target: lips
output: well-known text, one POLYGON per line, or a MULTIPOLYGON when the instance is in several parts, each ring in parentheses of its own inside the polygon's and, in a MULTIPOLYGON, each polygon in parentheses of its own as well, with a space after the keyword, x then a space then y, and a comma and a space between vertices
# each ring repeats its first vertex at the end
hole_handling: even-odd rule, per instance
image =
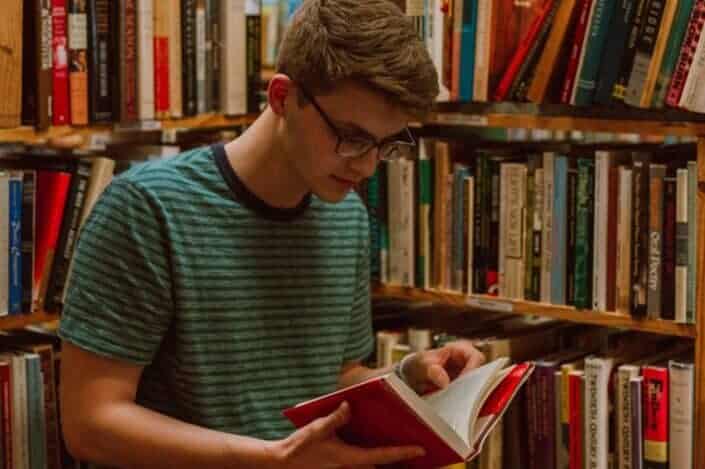
POLYGON ((334 175, 332 176, 331 176, 335 181, 342 185, 352 187, 356 185, 357 181, 341 178, 334 175))

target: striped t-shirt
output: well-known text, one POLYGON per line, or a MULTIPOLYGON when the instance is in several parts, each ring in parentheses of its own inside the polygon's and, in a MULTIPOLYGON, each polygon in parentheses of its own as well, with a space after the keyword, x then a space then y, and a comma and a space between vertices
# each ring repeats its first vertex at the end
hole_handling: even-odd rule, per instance
POLYGON ((273 209, 246 189, 228 163, 222 145, 189 151, 173 159, 143 164, 115 178, 100 199, 82 230, 60 327, 60 336, 74 345, 97 354, 146 366, 137 392, 137 403, 181 420, 217 430, 266 439, 282 439, 294 429, 280 412, 295 403, 335 390, 342 363, 366 358, 372 350, 369 285, 369 238, 366 210, 354 192, 337 204, 328 204, 311 195, 293 209, 273 209))

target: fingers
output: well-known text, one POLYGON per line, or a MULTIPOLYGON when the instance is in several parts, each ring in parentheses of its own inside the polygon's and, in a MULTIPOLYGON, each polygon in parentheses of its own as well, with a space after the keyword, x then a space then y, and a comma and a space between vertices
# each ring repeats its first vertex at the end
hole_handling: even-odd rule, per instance
POLYGON ((428 380, 435 386, 442 389, 446 387, 450 382, 450 377, 444 367, 436 364, 433 364, 428 367, 427 372, 428 376, 428 380))
POLYGON ((343 402, 334 412, 324 417, 315 420, 305 427, 304 428, 307 438, 312 440, 319 441, 327 438, 334 434, 336 430, 346 424, 350 417, 350 408, 348 402, 343 402))
POLYGON ((461 373, 462 374, 466 372, 481 366, 486 362, 486 358, 484 354, 475 348, 473 346, 469 352, 469 356, 466 356, 466 360, 465 365, 461 373))

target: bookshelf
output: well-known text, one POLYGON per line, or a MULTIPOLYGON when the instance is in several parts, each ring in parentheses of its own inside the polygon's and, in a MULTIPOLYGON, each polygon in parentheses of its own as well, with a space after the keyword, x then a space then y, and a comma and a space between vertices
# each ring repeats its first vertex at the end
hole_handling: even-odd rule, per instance
MULTIPOLYGON (((647 110, 619 107, 578 107, 559 105, 539 105, 527 103, 440 103, 424 125, 424 134, 442 136, 444 132, 457 127, 469 129, 478 127, 517 128, 596 132, 625 133, 654 136, 687 136, 697 139, 697 214, 699 220, 705 220, 705 115, 673 110, 647 110)), ((485 296, 432 291, 422 289, 375 285, 372 289, 374 298, 434 302, 450 305, 468 307, 470 314, 484 310, 513 312, 517 314, 543 316, 574 322, 607 327, 615 327, 679 337, 695 342, 695 441, 705 441, 705 224, 699 223, 698 230, 696 296, 697 316, 695 325, 685 325, 663 320, 642 320, 611 312, 581 311, 569 306, 562 306, 485 296)), ((705 445, 694 446, 694 468, 705 468, 705 445)))
POLYGON ((46 312, 36 312, 31 314, 17 315, 12 315, 0 317, 0 330, 6 330, 23 328, 29 326, 58 320, 60 315, 46 312))

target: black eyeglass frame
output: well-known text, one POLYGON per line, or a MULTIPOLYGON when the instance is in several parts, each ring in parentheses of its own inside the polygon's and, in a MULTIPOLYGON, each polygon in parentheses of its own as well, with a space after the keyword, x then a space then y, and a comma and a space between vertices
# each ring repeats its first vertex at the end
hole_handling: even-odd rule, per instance
POLYGON ((399 140, 399 133, 378 141, 370 139, 355 139, 359 143, 364 143, 365 147, 354 153, 347 154, 340 151, 342 145, 346 142, 351 142, 353 141, 342 136, 339 129, 315 99, 303 86, 299 85, 302 94, 313 106, 329 127, 337 139, 335 150, 337 155, 346 159, 351 158, 351 159, 360 157, 366 154, 374 148, 377 148, 377 155, 379 160, 388 161, 393 161, 404 157, 404 152, 410 152, 417 144, 408 127, 401 131, 408 139, 407 141, 399 140))

